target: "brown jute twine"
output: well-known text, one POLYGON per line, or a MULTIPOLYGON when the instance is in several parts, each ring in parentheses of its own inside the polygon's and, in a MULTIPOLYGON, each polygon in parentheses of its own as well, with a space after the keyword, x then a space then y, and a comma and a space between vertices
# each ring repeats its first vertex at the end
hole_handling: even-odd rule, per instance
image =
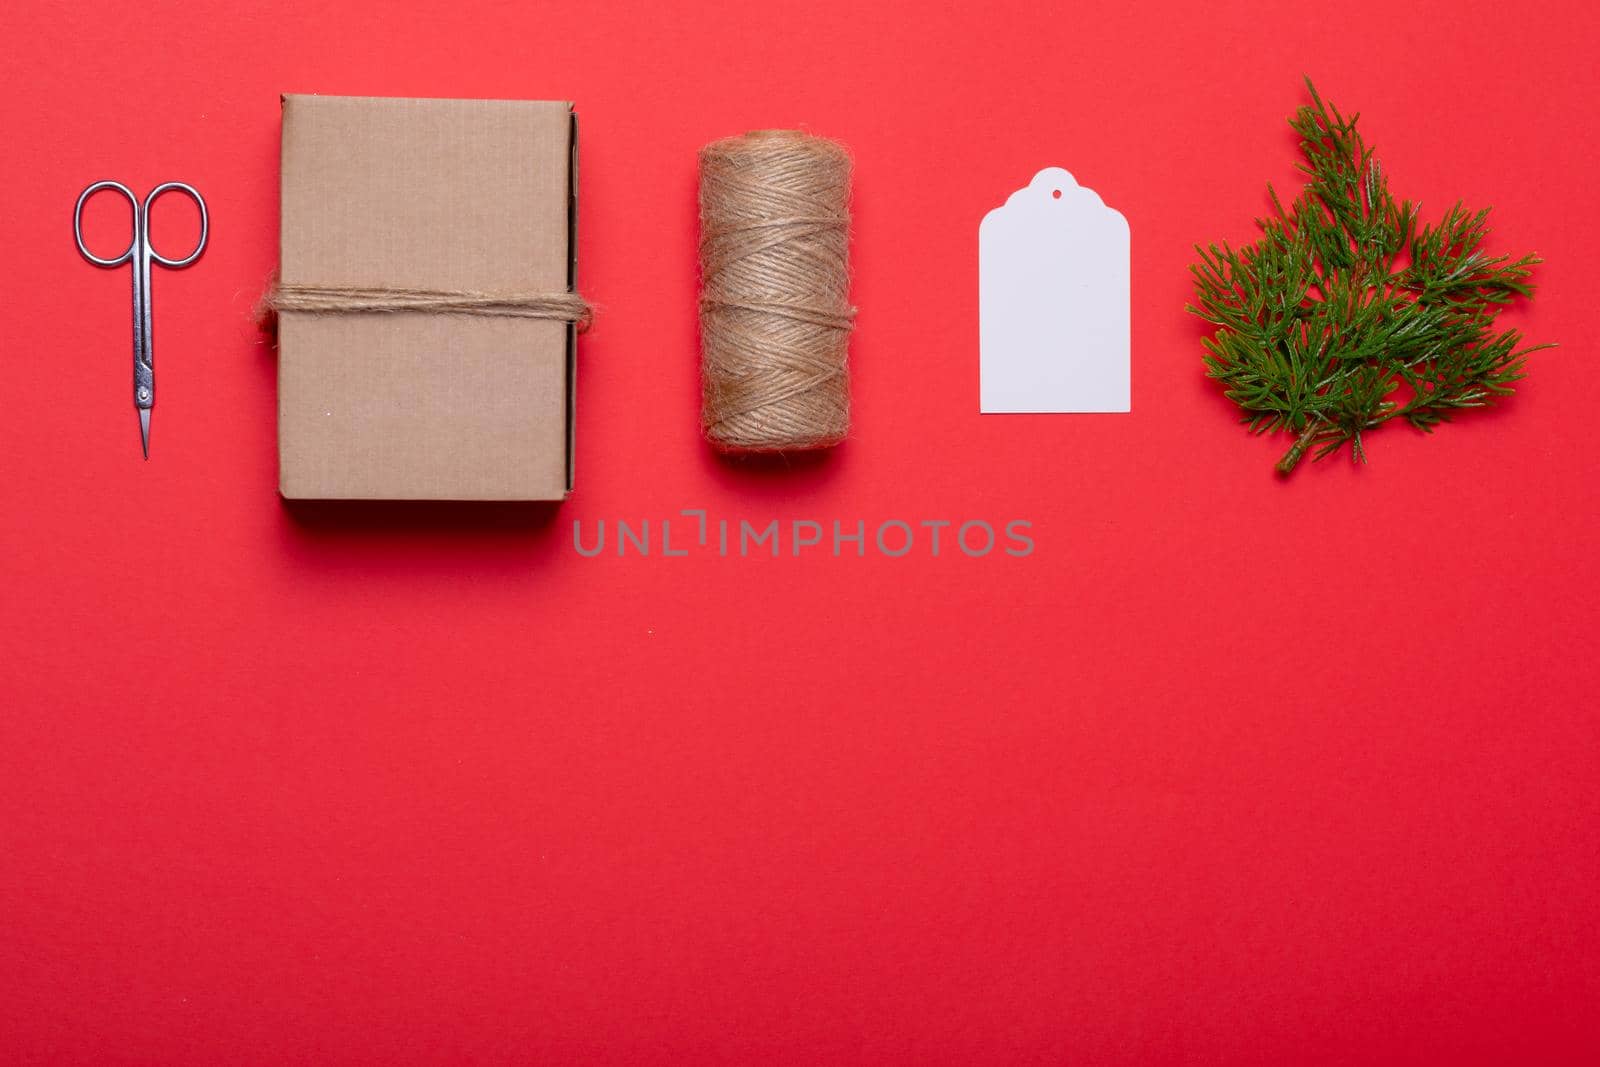
POLYGON ((839 443, 850 429, 847 344, 855 312, 848 299, 850 157, 839 143, 797 131, 757 131, 713 142, 700 151, 702 414, 704 433, 714 445, 729 452, 765 452, 822 448, 839 443))
POLYGON ((256 311, 261 322, 270 324, 278 312, 306 312, 319 314, 416 312, 480 316, 546 319, 575 322, 580 332, 590 326, 592 307, 580 296, 571 292, 442 290, 299 285, 285 285, 274 281, 256 311))

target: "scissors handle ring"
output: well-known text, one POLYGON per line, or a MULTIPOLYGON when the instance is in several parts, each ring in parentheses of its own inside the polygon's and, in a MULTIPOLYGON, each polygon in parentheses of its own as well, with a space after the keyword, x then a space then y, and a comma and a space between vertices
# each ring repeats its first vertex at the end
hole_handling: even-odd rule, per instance
POLYGON ((75 240, 80 254, 93 265, 108 268, 117 267, 132 260, 139 245, 140 235, 140 203, 131 189, 119 182, 105 179, 89 185, 80 195, 75 205, 73 223, 75 240), (82 233, 82 215, 86 202, 96 193, 107 189, 114 189, 128 201, 132 210, 132 235, 127 250, 114 258, 98 257, 87 248, 82 233))
POLYGON ((174 259, 163 256, 151 246, 148 251, 152 260, 169 269, 180 269, 188 266, 197 260, 206 248, 209 223, 206 204, 197 190, 184 182, 166 182, 154 188, 144 201, 144 213, 147 227, 146 236, 147 242, 150 213, 154 203, 162 194, 175 191, 183 193, 195 203, 200 215, 200 233, 194 249, 186 256, 174 259))

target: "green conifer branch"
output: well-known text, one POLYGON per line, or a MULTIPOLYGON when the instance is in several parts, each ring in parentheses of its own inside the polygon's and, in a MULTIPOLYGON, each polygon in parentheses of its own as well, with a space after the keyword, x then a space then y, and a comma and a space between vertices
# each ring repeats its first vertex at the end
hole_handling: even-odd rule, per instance
POLYGON ((1499 308, 1534 291, 1529 281, 1538 256, 1488 256, 1483 250, 1489 211, 1471 212, 1458 203, 1435 225, 1422 225, 1416 204, 1393 197, 1385 173, 1357 130, 1358 115, 1347 118, 1321 98, 1308 78, 1310 100, 1289 122, 1300 137, 1305 188, 1287 209, 1269 184, 1271 213, 1257 221, 1262 237, 1239 250, 1224 243, 1195 248, 1196 303, 1187 309, 1217 328, 1204 342, 1206 372, 1241 409, 1243 422, 1255 433, 1288 432, 1295 440, 1276 468, 1289 474, 1309 451, 1316 460, 1349 446, 1354 460, 1365 462, 1364 433, 1397 417, 1428 433, 1459 411, 1490 405, 1523 376, 1527 355, 1552 345, 1525 345, 1519 331, 1493 328, 1499 308))

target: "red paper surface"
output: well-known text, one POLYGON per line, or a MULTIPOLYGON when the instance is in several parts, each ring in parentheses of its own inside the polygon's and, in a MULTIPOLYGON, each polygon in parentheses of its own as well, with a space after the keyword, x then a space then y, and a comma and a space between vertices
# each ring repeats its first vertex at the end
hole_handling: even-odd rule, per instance
MULTIPOLYGON (((0 1061, 30 1063, 1594 1063, 1600 1056, 1600 730, 1597 726, 1594 298, 1597 20, 1587 4, 1071 5, 275 3, 105 3, 9 5, 2 15, 6 237, 0 272, 6 470, 0 494, 0 1061), (285 507, 276 496, 274 361, 249 312, 275 261, 279 91, 576 99, 583 119, 581 277, 602 312, 580 351, 577 494, 562 508, 285 507), (1375 434, 1365 470, 1339 459, 1274 479, 1284 441, 1251 439, 1202 376, 1186 268, 1194 241, 1250 238, 1268 178, 1291 185, 1301 74, 1362 119, 1397 187, 1436 219, 1455 198, 1495 207, 1493 250, 1544 254, 1539 298, 1516 318, 1536 341, 1558 341, 1505 409, 1424 436, 1398 427, 1375 434), (826 460, 743 466, 717 460, 697 438, 695 149, 744 128, 798 125, 845 140, 857 154, 855 436, 826 460), (1134 410, 1127 416, 978 416, 976 229, 983 214, 1045 165, 1065 165, 1132 221, 1134 410), (212 246, 196 268, 154 277, 157 402, 148 464, 131 402, 128 276, 89 267, 72 247, 69 209, 83 185, 191 181, 213 210, 212 246), (885 554, 717 555, 716 520, 766 522, 1030 521, 1031 555, 885 554), (650 520, 652 555, 580 557, 572 532, 650 520), (687 507, 708 511, 713 550, 689 545, 687 507)), ((173 203, 155 234, 181 252, 185 209, 173 203)), ((114 211, 90 220, 109 247, 114 211)))

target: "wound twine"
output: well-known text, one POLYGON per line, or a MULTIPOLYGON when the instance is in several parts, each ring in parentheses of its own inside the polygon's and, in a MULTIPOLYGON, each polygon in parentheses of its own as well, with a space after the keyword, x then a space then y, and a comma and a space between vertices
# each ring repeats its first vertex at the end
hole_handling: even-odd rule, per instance
POLYGON ((702 418, 705 435, 718 448, 731 452, 766 452, 829 447, 844 439, 849 429, 848 339, 855 313, 848 300, 850 157, 838 142, 797 131, 758 131, 713 142, 700 151, 702 418))
POLYGON ((316 314, 417 312, 558 320, 574 322, 580 332, 589 327, 593 308, 580 296, 571 292, 442 290, 373 288, 272 284, 258 309, 258 319, 267 324, 278 312, 307 312, 316 314))

